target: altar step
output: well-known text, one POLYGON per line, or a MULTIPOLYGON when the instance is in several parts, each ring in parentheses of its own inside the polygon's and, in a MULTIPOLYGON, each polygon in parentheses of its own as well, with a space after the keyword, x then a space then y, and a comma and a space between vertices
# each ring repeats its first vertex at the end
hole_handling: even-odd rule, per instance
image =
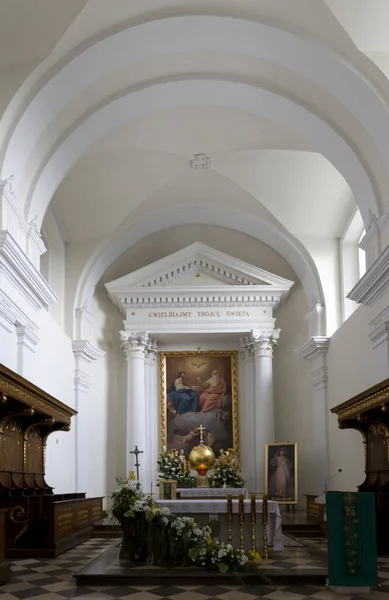
POLYGON ((101 521, 94 524, 93 529, 92 538, 121 538, 122 534, 121 527, 117 525, 108 525, 101 521))
POLYGON ((294 513, 285 511, 281 511, 282 523, 282 529, 284 534, 293 536, 294 537, 325 537, 324 531, 322 525, 318 520, 312 517, 307 517, 305 512, 301 511, 297 511, 294 513))
POLYGON ((269 562, 263 561, 258 570, 239 574, 239 578, 235 578, 232 574, 224 574, 195 567, 166 569, 153 566, 149 564, 138 564, 127 561, 119 561, 119 546, 115 544, 79 571, 73 575, 78 586, 121 586, 125 585, 136 586, 146 585, 165 586, 197 586, 250 585, 265 585, 274 589, 268 589, 266 593, 276 590, 277 585, 299 584, 324 585, 328 576, 327 559, 326 553, 304 546, 296 548, 290 548, 283 552, 271 552, 269 562))

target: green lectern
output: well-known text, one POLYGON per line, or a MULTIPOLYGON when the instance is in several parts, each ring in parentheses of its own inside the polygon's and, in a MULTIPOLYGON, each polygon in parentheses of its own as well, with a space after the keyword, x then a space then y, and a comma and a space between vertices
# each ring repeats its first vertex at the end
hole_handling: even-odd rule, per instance
POLYGON ((375 507, 375 493, 366 493, 327 492, 326 497, 327 525, 328 551, 328 585, 332 587, 373 587, 378 585, 377 545, 376 540, 375 507))

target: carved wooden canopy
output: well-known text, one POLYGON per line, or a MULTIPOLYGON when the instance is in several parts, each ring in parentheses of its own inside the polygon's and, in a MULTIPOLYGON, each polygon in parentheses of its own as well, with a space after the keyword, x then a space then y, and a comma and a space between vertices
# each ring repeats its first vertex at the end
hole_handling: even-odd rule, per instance
POLYGON ((389 378, 370 388, 337 406, 330 411, 338 416, 339 425, 346 421, 360 421, 363 415, 367 416, 366 413, 370 413, 370 416, 375 416, 377 420, 385 423, 389 423, 389 378))
POLYGON ((347 401, 331 409, 332 413, 337 414, 340 429, 356 429, 362 434, 364 445, 366 479, 358 488, 362 491, 371 491, 388 494, 389 488, 389 378, 370 388, 347 401))
POLYGON ((9 411, 12 413, 24 412, 29 409, 34 411, 34 415, 52 419, 57 426, 70 427, 71 417, 77 414, 77 412, 11 370, 0 364, 0 415, 5 416, 9 411))

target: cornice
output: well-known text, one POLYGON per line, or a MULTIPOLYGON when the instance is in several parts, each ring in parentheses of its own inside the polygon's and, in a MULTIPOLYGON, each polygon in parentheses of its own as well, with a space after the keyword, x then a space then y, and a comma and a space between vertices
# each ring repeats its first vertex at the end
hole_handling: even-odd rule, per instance
POLYGON ((86 340, 72 340, 72 346, 73 352, 75 357, 89 363, 102 357, 105 355, 105 352, 93 345, 90 341, 86 340))
POLYGON ((27 301, 35 310, 48 307, 58 301, 58 298, 54 292, 43 277, 27 257, 20 247, 9 233, 5 231, 0 231, 0 273, 5 276, 9 282, 27 301))
POLYGON ((357 303, 372 306, 389 290, 389 247, 388 245, 371 266, 362 278, 358 282, 350 292, 347 297, 357 303))
POLYGON ((310 339, 305 345, 294 351, 301 357, 310 361, 315 359, 319 357, 326 357, 330 341, 330 337, 320 336, 315 336, 310 339))

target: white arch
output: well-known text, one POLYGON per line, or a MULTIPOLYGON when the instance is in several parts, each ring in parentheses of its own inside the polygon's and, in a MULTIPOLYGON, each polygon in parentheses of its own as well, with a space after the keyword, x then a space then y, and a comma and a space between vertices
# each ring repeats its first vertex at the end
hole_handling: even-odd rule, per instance
POLYGON ((306 109, 285 98, 268 91, 242 83, 196 79, 191 81, 176 81, 158 84, 115 99, 89 116, 61 142, 48 159, 27 199, 28 219, 35 218, 39 226, 54 193, 61 181, 80 156, 94 143, 113 130, 133 119, 141 118, 154 111, 172 109, 184 106, 211 106, 232 108, 250 112, 277 121, 311 140, 331 163, 335 165, 349 184, 365 217, 369 219, 369 209, 377 213, 378 209, 371 183, 358 159, 352 150, 340 136, 324 122, 306 109))
MULTIPOLYGON (((120 69, 132 63, 162 54, 204 52, 233 53, 250 56, 277 64, 298 74, 326 90, 353 114, 364 127, 381 156, 383 165, 389 163, 389 130, 388 107, 380 92, 374 88, 357 68, 323 44, 265 24, 224 17, 208 16, 185 16, 167 18, 141 24, 128 29, 117 31, 110 30, 108 37, 99 41, 94 38, 81 46, 56 65, 37 81, 37 73, 30 78, 28 96, 11 103, 0 125, 0 143, 6 147, 1 173, 3 179, 13 173, 16 192, 21 174, 33 150, 35 140, 39 139, 48 124, 79 94, 89 86, 105 77, 113 68, 120 69), (23 104, 28 106, 22 115, 16 109, 23 104)), ((366 220, 369 209, 375 214, 379 214, 373 190, 374 185, 365 186, 357 201, 366 220)), ((374 173, 374 165, 368 165, 369 176, 374 173)))
MULTIPOLYGON (((260 217, 224 206, 210 206, 197 205, 176 207, 155 212, 133 223, 127 228, 121 231, 116 231, 102 241, 87 262, 79 278, 75 292, 72 317, 74 321, 75 310, 80 307, 93 295, 95 286, 109 266, 122 254, 132 246, 145 237, 153 233, 173 226, 187 224, 210 224, 238 231, 251 236, 270 246, 282 256, 291 266, 300 280, 304 290, 309 305, 319 303, 325 307, 324 295, 318 271, 314 262, 305 247, 281 225, 277 226, 273 223, 260 217)), ((73 335, 75 335, 75 323, 73 323, 73 335)))

